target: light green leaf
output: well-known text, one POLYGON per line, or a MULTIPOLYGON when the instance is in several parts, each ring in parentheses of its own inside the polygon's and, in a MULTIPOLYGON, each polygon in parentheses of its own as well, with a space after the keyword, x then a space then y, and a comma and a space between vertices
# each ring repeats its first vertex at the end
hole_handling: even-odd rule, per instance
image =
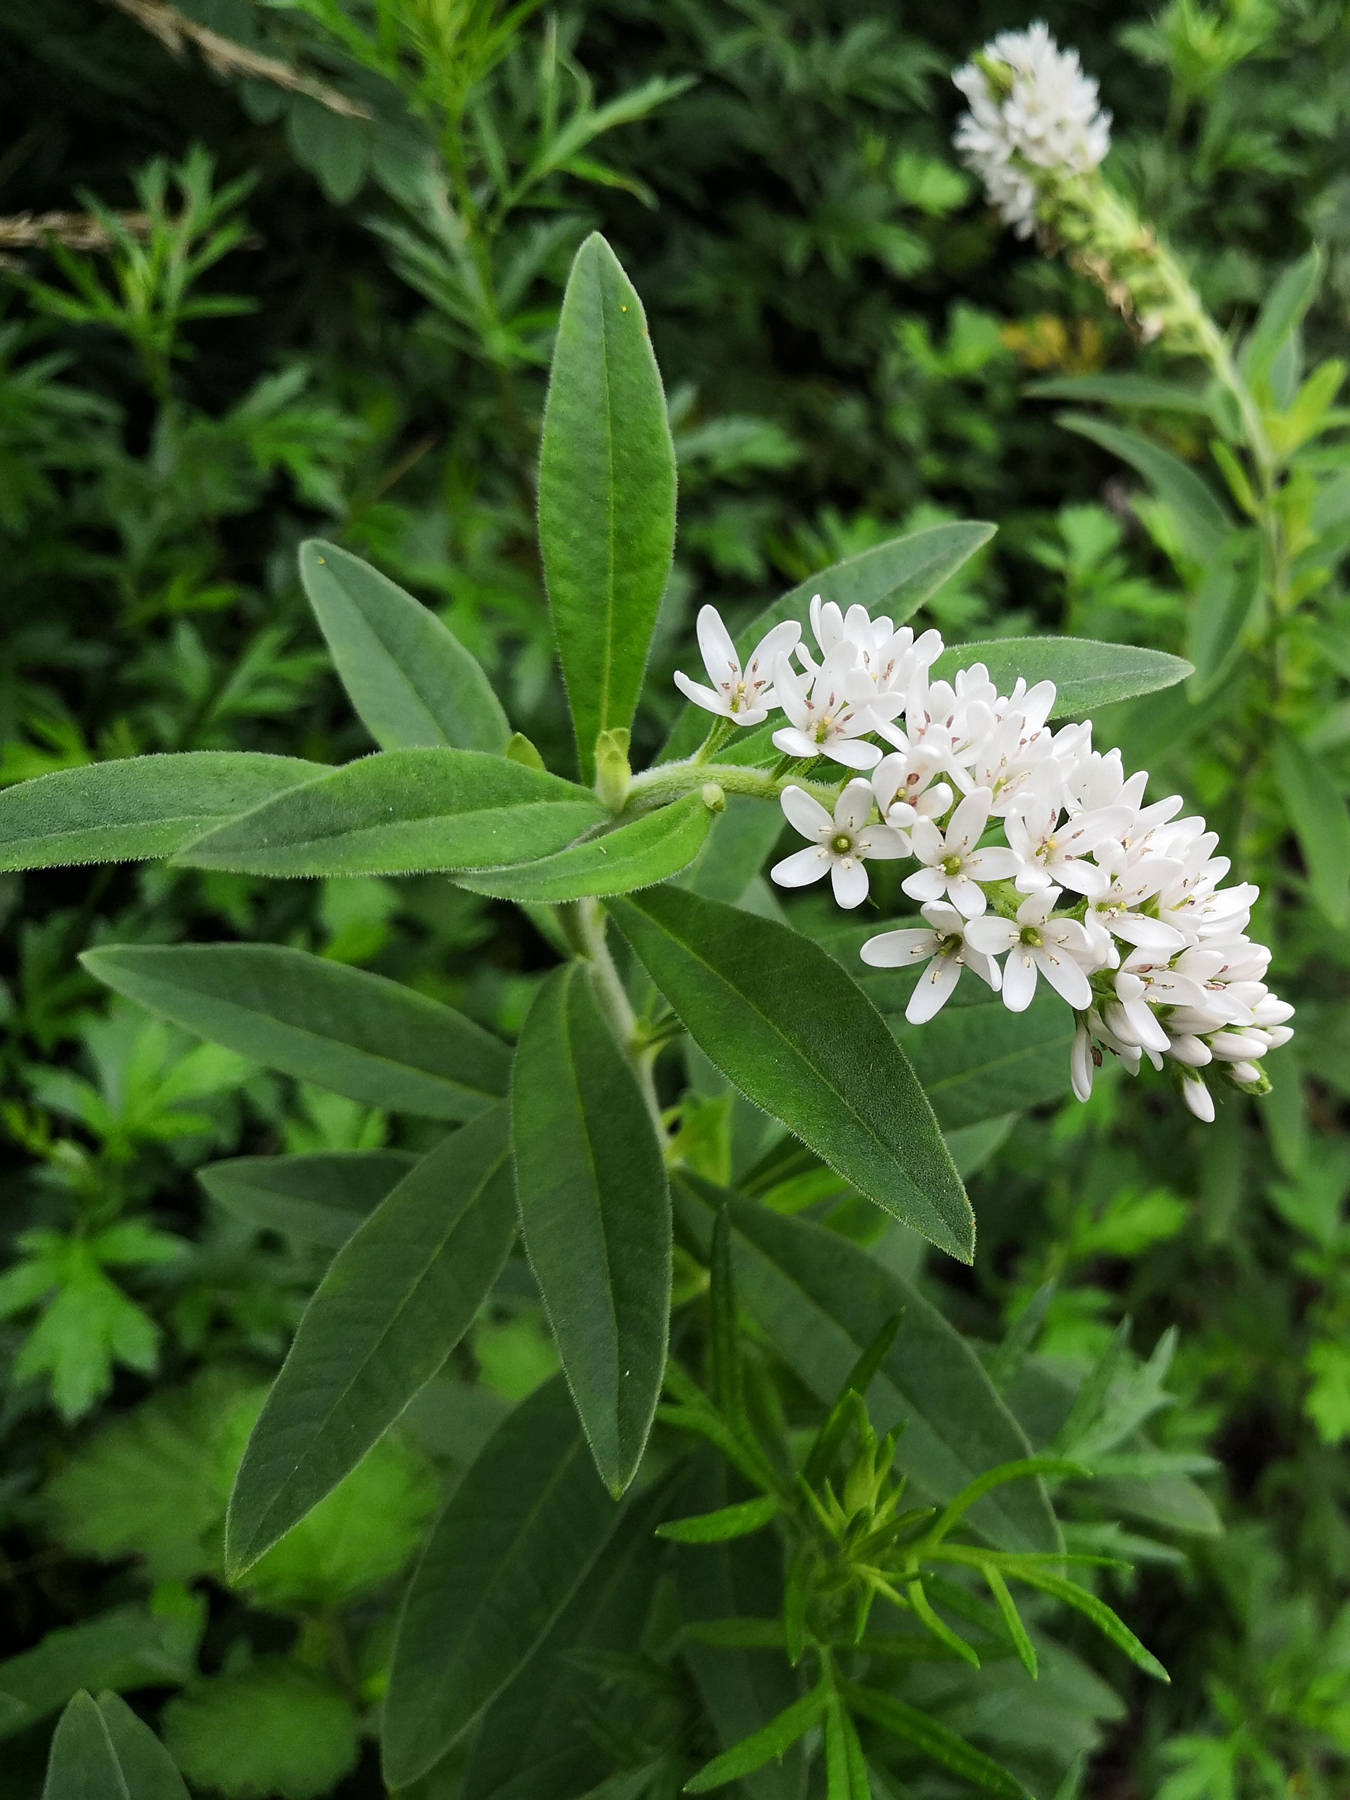
POLYGON ((602 730, 629 727, 640 691, 649 645, 670 567, 675 533, 675 459, 663 391, 641 302, 608 244, 594 232, 577 252, 563 301, 543 423, 539 485, 539 534, 545 577, 583 775, 592 778, 595 739, 602 730))
POLYGON ((268 1796, 268 1800, 316 1800, 331 1793, 356 1764, 360 1742, 358 1723, 350 1701, 331 1683, 282 1656, 268 1656, 240 1669, 199 1680, 166 1704, 163 1731, 177 1761, 195 1786, 242 1797, 268 1796))
POLYGON ((205 1616, 205 1599, 184 1594, 181 1601, 154 1614, 144 1605, 125 1605, 69 1626, 50 1629, 36 1646, 0 1662, 0 1691, 12 1705, 0 1710, 0 1737, 10 1737, 17 1729, 61 1708, 79 1688, 115 1688, 126 1692, 137 1688, 177 1686, 190 1677, 205 1616))
POLYGON ((280 756, 226 752, 187 752, 116 760, 48 773, 0 791, 0 871, 166 857, 211 827, 328 772, 323 765, 280 756))
MULTIPOLYGON (((873 611, 884 610, 898 625, 914 613, 945 581, 994 535, 995 526, 980 522, 958 521, 925 528, 890 539, 813 575, 773 601, 734 637, 738 650, 744 658, 774 624, 793 618, 806 622, 811 599, 818 593, 845 609, 856 602, 873 611)), ((661 756, 663 762, 691 755, 707 732, 707 715, 689 704, 679 717, 661 756)))
POLYGON ((1180 658, 1150 649, 1065 637, 1032 637, 981 641, 948 647, 933 667, 933 677, 950 680, 958 670, 983 662, 998 690, 1006 694, 1021 675, 1029 686, 1046 679, 1054 682, 1058 693, 1050 717, 1080 717, 1113 702, 1164 689, 1183 681, 1192 673, 1191 665, 1180 658))
POLYGON ((826 953, 787 927, 677 888, 663 886, 635 899, 611 900, 608 906, 647 970, 706 1055, 749 1099, 781 1121, 870 1200, 964 1262, 972 1260, 975 1221, 930 1107, 906 1058, 871 1003, 826 953), (858 1070, 867 1070, 866 1094, 858 1086, 858 1070))
POLYGON ((1186 647, 1195 672, 1190 692, 1196 702, 1215 688, 1241 650, 1242 635, 1260 590, 1255 571, 1221 558, 1208 569, 1195 594, 1188 613, 1186 647))
POLYGON ((1173 380, 1163 380, 1130 373, 1097 372, 1082 375, 1058 376, 1033 382, 1024 390, 1028 397, 1040 399, 1065 399, 1188 414, 1208 417, 1210 408, 1204 395, 1173 380))
POLYGON ((852 1684, 844 1692, 851 1710, 871 1720, 889 1735, 913 1746, 926 1756, 973 1785, 979 1792, 996 1796, 1000 1800, 1035 1800, 1029 1790, 1010 1772, 927 1713, 910 1706, 888 1694, 852 1684))
POLYGON ((209 1194, 235 1216, 256 1227, 275 1231, 324 1248, 337 1250, 418 1161, 413 1155, 395 1151, 329 1152, 274 1157, 239 1157, 212 1164, 198 1171, 198 1178, 209 1194))
POLYGON ((1148 483, 1175 521, 1184 549, 1193 562, 1207 563, 1219 552, 1232 527, 1232 520, 1211 485, 1176 455, 1139 434, 1109 424, 1089 414, 1062 413, 1057 416, 1057 423, 1096 443, 1134 468, 1148 483))
POLYGON ((1344 796, 1329 770, 1295 737, 1281 731, 1274 743, 1274 770, 1291 826, 1297 839, 1307 873, 1312 896, 1319 909, 1332 924, 1343 928, 1350 920, 1350 821, 1344 796))
POLYGON ((511 1058, 501 1042, 455 1011, 383 977, 281 946, 219 944, 167 946, 111 946, 85 952, 80 961, 98 981, 188 1030, 267 1066, 373 1106, 455 1121, 482 1111, 506 1090, 511 1058))
POLYGON ((301 580, 349 697, 374 740, 385 751, 422 746, 445 746, 502 754, 511 735, 506 715, 481 667, 437 615, 358 557, 320 539, 302 544, 299 561, 301 580))
POLYGON ((691 1794, 708 1792, 754 1771, 780 1756, 815 1724, 825 1710, 830 1690, 823 1682, 814 1689, 797 1699, 760 1729, 711 1760, 686 1782, 682 1791, 691 1794))
POLYGON ((1082 1613, 1118 1648, 1146 1673, 1165 1684, 1171 1680, 1163 1666, 1105 1602, 1076 1583, 1029 1565, 1018 1564, 1006 1571, 1016 1580, 1039 1589, 1082 1613))
POLYGON ((516 1229, 504 1109, 495 1109, 447 1138, 398 1183, 337 1255, 302 1317, 294 1342, 254 1428, 237 1475, 226 1525, 226 1565, 232 1576, 239 1575, 342 1480, 439 1368, 472 1321, 506 1259, 516 1229))
POLYGON ((522 903, 554 903, 629 892, 663 882, 691 863, 704 845, 713 816, 700 794, 692 792, 666 807, 620 825, 614 830, 535 861, 500 869, 483 869, 455 877, 457 884, 475 892, 522 903))
POLYGON ((1316 296, 1322 273, 1321 251, 1314 245, 1304 256, 1284 270, 1267 295, 1254 324, 1241 348, 1238 360, 1241 371, 1254 388, 1268 382, 1276 359, 1298 330, 1316 296))
POLYGON ((620 1513, 598 1479, 565 1384, 560 1375, 538 1389, 503 1421, 465 1475, 439 1517, 410 1583, 400 1617, 382 1723, 385 1778, 394 1789, 408 1785, 436 1763, 518 1671, 551 1627, 604 1548, 620 1513))
POLYGON ((671 1218, 663 1152, 637 1078, 602 1016, 585 970, 572 963, 556 971, 539 991, 521 1033, 513 1069, 511 1107, 517 1190, 525 1243, 572 1394, 601 1477, 616 1496, 631 1482, 642 1455, 661 1388, 666 1352, 671 1277, 671 1218))
MULTIPOLYGON (((697 1231, 710 1233, 715 1206, 726 1203, 730 1212, 738 1290, 784 1359, 824 1405, 831 1405, 861 1355, 899 1312, 900 1325, 868 1388, 869 1410, 879 1431, 906 1419, 895 1459, 926 1499, 945 1504, 992 1467, 1029 1456, 1030 1445, 968 1344, 922 1295, 862 1249, 820 1226, 723 1193, 694 1178, 679 1176, 675 1189, 697 1231)), ((970 1523, 999 1548, 1053 1552, 1061 1547, 1058 1530, 1042 1484, 1034 1479, 986 1494, 969 1510, 970 1523)))
POLYGON ((826 1800, 872 1800, 872 1792, 862 1748, 853 1722, 837 1694, 832 1694, 829 1707, 825 1715, 824 1744, 826 1771, 826 1800))
POLYGON ((609 816, 596 797, 561 778, 501 757, 442 747, 380 752, 336 770, 205 835, 179 852, 178 865, 263 875, 305 877, 409 873, 450 870, 530 860, 551 854, 609 816))
POLYGON ((713 1543, 739 1538, 761 1529, 778 1515, 781 1505, 773 1495, 767 1495, 736 1503, 709 1512, 664 1522, 656 1527, 656 1536, 687 1544, 713 1543))
POLYGON ((169 1755, 151 1731, 116 1694, 103 1693, 96 1702, 86 1691, 75 1694, 62 1714, 53 1737, 42 1800, 189 1800, 186 1788, 169 1755))

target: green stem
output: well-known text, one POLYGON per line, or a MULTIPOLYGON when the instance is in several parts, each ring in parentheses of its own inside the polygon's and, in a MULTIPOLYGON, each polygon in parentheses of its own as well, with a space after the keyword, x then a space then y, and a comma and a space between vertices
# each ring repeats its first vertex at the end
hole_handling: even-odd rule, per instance
POLYGON ((657 1048, 643 1035, 606 941, 608 917, 597 899, 585 899, 557 907, 556 914, 561 928, 578 959, 589 963, 593 972, 596 998, 614 1036, 633 1070, 655 1128, 658 1142, 664 1147, 668 1138, 653 1077, 653 1065, 657 1048))
POLYGON ((725 792, 745 794, 764 799, 776 799, 787 785, 800 785, 825 805, 832 806, 842 784, 805 781, 798 777, 790 781, 776 769, 768 771, 730 764, 699 762, 696 756, 682 761, 660 765, 633 776, 623 817, 630 818, 654 810, 710 783, 720 786, 725 792))

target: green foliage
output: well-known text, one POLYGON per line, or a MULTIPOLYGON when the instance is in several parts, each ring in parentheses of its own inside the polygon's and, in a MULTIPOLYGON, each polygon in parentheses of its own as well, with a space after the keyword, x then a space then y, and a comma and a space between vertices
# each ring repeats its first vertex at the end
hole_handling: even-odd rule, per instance
POLYGON ((83 1691, 73 1697, 63 1713, 53 1737, 43 1800, 180 1800, 187 1800, 187 1791, 170 1757, 156 1738, 116 1694, 105 1693, 97 1701, 83 1691))
POLYGON ((201 1680, 174 1697, 165 1710, 165 1737, 177 1762, 191 1780, 239 1800, 257 1800, 276 1795, 282 1800, 311 1800, 330 1791, 354 1766, 358 1751, 358 1725, 350 1703, 337 1688, 279 1658, 262 1659, 246 1668, 201 1680))

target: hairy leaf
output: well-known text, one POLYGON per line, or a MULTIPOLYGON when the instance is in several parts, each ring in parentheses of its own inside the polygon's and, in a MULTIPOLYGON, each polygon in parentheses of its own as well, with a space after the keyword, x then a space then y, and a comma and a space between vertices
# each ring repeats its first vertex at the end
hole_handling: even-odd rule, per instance
POLYGON ((700 794, 695 793, 607 832, 536 861, 498 869, 483 869, 456 876, 456 884, 475 892, 522 903, 559 903, 587 897, 627 893, 665 881, 692 862, 704 845, 713 816, 700 794))
POLYGON ((1191 665, 1180 658, 1154 650, 1066 637, 1023 637, 948 646, 932 669, 933 677, 950 680, 958 670, 983 662, 1000 693, 1008 693, 1020 675, 1030 686, 1047 679, 1056 683, 1057 696, 1050 717, 1081 717, 1114 702, 1164 689, 1183 681, 1192 673, 1191 665))
POLYGON ((60 1718, 52 1742, 42 1800, 188 1800, 187 1790, 170 1756, 153 1733, 115 1693, 103 1693, 97 1701, 84 1691, 74 1695, 60 1718))
POLYGON ((408 1153, 393 1151, 325 1152, 273 1157, 238 1157, 214 1163, 198 1171, 198 1178, 209 1194, 233 1215, 257 1227, 275 1231, 336 1251, 418 1161, 408 1153))

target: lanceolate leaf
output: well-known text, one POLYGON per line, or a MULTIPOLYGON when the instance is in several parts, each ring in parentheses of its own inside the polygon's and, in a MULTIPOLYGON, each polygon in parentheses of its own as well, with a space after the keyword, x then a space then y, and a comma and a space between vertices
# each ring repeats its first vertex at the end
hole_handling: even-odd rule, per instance
POLYGON ((1167 688, 1184 680, 1193 672, 1190 664, 1180 658, 1153 650, 1076 638, 1049 637, 989 640, 948 647, 933 667, 933 677, 950 680, 957 671, 982 662, 1000 693, 1008 693, 1020 675, 1030 686, 1047 678, 1056 684, 1057 696, 1050 717, 1081 717, 1114 702, 1167 688))
POLYGON ((490 1290, 509 1251, 515 1227, 505 1109, 495 1109, 447 1138, 398 1183, 338 1254, 306 1310, 289 1354, 250 1437, 234 1486, 226 1528, 226 1561, 232 1574, 240 1574, 339 1483, 442 1364, 490 1290))
MULTIPOLYGON (((799 1377, 828 1407, 862 1353, 898 1312, 900 1324, 868 1388, 869 1409, 879 1431, 906 1419, 896 1459, 920 1491, 918 1499, 945 1503, 993 1466, 1029 1456, 1029 1443, 970 1347, 925 1298, 869 1254, 831 1231, 726 1194, 692 1177, 680 1176, 676 1185, 683 1213, 702 1240, 718 1204, 729 1206, 738 1291, 799 1377)), ((971 1506, 968 1521, 1001 1549, 1053 1551, 1060 1547, 1059 1532, 1041 1482, 1029 1480, 998 1488, 971 1506)))
POLYGON ((219 822, 250 810, 273 797, 328 772, 323 765, 280 756, 226 752, 188 752, 117 760, 49 773, 0 791, 0 871, 167 856, 219 822))
POLYGON ((408 1153, 393 1151, 364 1152, 330 1152, 271 1157, 245 1157, 223 1160, 198 1171, 198 1177, 209 1194, 233 1215, 254 1226, 280 1232, 309 1243, 337 1250, 419 1160, 408 1153))
POLYGON ((1035 1800, 1030 1791, 1011 1773, 926 1712, 910 1706, 888 1694, 863 1687, 849 1687, 845 1696, 854 1712, 872 1721, 889 1735, 906 1742, 971 1785, 976 1792, 996 1796, 1000 1800, 1035 1800))
POLYGON ((552 853, 609 816, 594 795, 547 772, 476 751, 426 748, 380 752, 337 770, 198 839, 178 855, 180 865, 272 876, 337 876, 438 871, 530 860, 552 853))
POLYGON ((1074 412, 1055 415, 1059 424, 1098 444, 1130 465, 1146 480, 1174 519, 1179 538, 1189 558, 1204 564, 1219 552, 1231 529, 1232 520, 1212 487, 1183 460, 1140 434, 1108 423, 1092 415, 1074 412))
POLYGON ((300 577, 331 652, 338 673, 363 723, 383 750, 442 745, 501 754, 511 734, 504 711, 480 665, 433 612, 359 558, 323 540, 311 540, 300 547, 300 577))
POLYGON ((545 577, 584 777, 591 779, 595 740, 602 730, 628 727, 635 710, 650 642, 670 566, 675 532, 675 460, 662 387, 640 300, 604 238, 592 233, 577 253, 565 293, 544 416, 539 483, 539 534, 545 577))
POLYGON ((455 1011, 383 977, 278 945, 220 945, 112 946, 86 952, 81 959, 88 971, 109 987, 201 1037, 223 1045, 272 1068, 370 1105, 454 1121, 485 1110, 506 1089, 511 1056, 500 1041, 455 1011))
POLYGON ((541 988, 521 1033, 514 1064, 511 1105, 517 1188, 526 1246, 577 1407, 601 1477, 616 1495, 629 1484, 643 1452, 661 1386, 665 1360, 671 1277, 670 1201, 662 1149, 635 1074, 604 1020, 584 969, 574 963, 557 970, 541 988))
POLYGON ((170 1756, 152 1732, 116 1694, 104 1693, 96 1701, 85 1691, 73 1696, 58 1721, 51 1748, 42 1800, 188 1800, 188 1791, 170 1756))
POLYGON ((1282 797, 1308 873, 1310 889, 1318 908, 1334 925, 1343 926, 1350 918, 1350 819, 1342 790, 1329 771, 1299 740, 1284 732, 1275 738, 1274 766, 1282 797))
POLYGON ((700 794, 688 794, 675 803, 537 861, 499 869, 482 869, 456 876, 457 884, 473 891, 523 903, 557 903, 587 897, 630 892, 662 882, 692 863, 705 842, 713 816, 700 794))
MULTIPOLYGON (((817 594, 846 608, 855 603, 890 615, 898 626, 913 613, 963 564, 994 535, 994 526, 980 522, 960 521, 929 527, 891 539, 809 577, 763 609, 735 638, 738 650, 745 656, 774 624, 790 619, 807 620, 810 601, 817 594)), ((708 716, 690 704, 682 712, 662 754, 663 762, 691 755, 707 732, 708 716)))
POLYGON ((400 1617, 384 1711, 383 1756, 386 1781, 394 1789, 407 1786, 439 1760, 529 1658, 599 1556, 620 1515, 597 1476, 564 1381, 556 1376, 514 1410, 489 1440, 442 1511, 410 1583, 400 1617))
POLYGON ((973 1257, 974 1218, 933 1114, 912 1069, 872 1004, 828 954, 782 925, 670 886, 608 904, 626 937, 701 1049, 749 1099, 777 1118, 871 1200, 965 1262, 973 1257), (867 1070, 865 1094, 858 1086, 858 1071, 867 1070))
POLYGON ((828 1702, 829 1689, 822 1683, 796 1700, 759 1730, 705 1764, 684 1786, 684 1793, 703 1793, 725 1785, 777 1759, 812 1727, 822 1715, 828 1702))

